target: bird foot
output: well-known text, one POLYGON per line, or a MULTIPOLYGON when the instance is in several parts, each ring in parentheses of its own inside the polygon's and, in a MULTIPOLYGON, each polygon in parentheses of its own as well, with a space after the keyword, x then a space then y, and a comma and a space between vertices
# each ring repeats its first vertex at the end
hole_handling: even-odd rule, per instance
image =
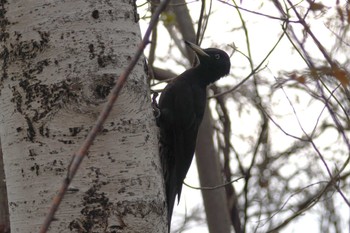
POLYGON ((150 92, 153 94, 152 97, 152 106, 154 115, 157 120, 160 117, 161 113, 161 111, 160 110, 156 99, 158 95, 158 92, 152 91, 150 92))

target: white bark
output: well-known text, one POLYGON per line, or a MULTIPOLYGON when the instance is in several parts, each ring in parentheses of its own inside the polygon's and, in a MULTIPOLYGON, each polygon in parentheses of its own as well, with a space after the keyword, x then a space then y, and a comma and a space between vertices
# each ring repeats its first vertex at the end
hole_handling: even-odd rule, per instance
MULTIPOLYGON (((100 111, 115 80, 128 63, 140 40, 140 33, 138 25, 134 19, 134 11, 131 1, 113 1, 77 0, 71 1, 23 0, 2 3, 7 24, 1 24, 1 33, 6 33, 2 39, 0 92, 0 133, 3 150, 10 211, 11 232, 37 232, 66 173, 72 154, 84 139, 100 111)), ((66 195, 49 232, 166 232, 166 226, 163 186, 158 157, 158 145, 155 128, 142 61, 140 61, 128 81, 101 134, 95 142, 73 182, 71 191, 66 195)))

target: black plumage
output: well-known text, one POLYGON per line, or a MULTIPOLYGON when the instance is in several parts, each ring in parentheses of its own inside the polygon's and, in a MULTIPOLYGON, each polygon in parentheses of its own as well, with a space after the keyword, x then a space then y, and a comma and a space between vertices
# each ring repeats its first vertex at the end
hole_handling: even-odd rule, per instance
POLYGON ((194 50, 198 58, 199 62, 197 66, 185 71, 166 86, 159 100, 159 105, 160 115, 158 119, 158 124, 160 128, 160 152, 166 189, 166 194, 168 210, 168 217, 169 231, 176 194, 179 202, 183 183, 191 163, 195 149, 198 130, 203 117, 206 104, 206 86, 214 82, 229 73, 230 69, 230 60, 228 55, 224 51, 214 48, 202 49, 198 46, 192 43, 186 41, 187 45, 194 50))

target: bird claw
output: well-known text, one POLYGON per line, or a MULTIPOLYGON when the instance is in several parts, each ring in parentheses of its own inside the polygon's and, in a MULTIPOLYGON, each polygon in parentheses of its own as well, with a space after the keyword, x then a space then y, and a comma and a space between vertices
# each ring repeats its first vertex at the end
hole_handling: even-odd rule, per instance
POLYGON ((160 109, 156 108, 153 108, 153 112, 156 119, 160 118, 161 113, 160 109))
POLYGON ((160 117, 161 113, 161 111, 160 110, 157 102, 156 99, 158 95, 158 93, 154 91, 151 91, 152 95, 153 93, 152 100, 152 106, 154 115, 157 120, 160 117))

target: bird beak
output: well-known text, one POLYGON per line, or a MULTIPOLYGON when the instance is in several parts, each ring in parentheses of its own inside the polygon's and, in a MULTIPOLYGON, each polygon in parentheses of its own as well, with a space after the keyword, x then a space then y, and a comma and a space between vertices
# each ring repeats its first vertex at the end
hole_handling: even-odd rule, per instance
POLYGON ((185 40, 185 44, 191 48, 194 52, 196 52, 197 55, 201 56, 210 57, 206 52, 197 45, 188 41, 185 40))

